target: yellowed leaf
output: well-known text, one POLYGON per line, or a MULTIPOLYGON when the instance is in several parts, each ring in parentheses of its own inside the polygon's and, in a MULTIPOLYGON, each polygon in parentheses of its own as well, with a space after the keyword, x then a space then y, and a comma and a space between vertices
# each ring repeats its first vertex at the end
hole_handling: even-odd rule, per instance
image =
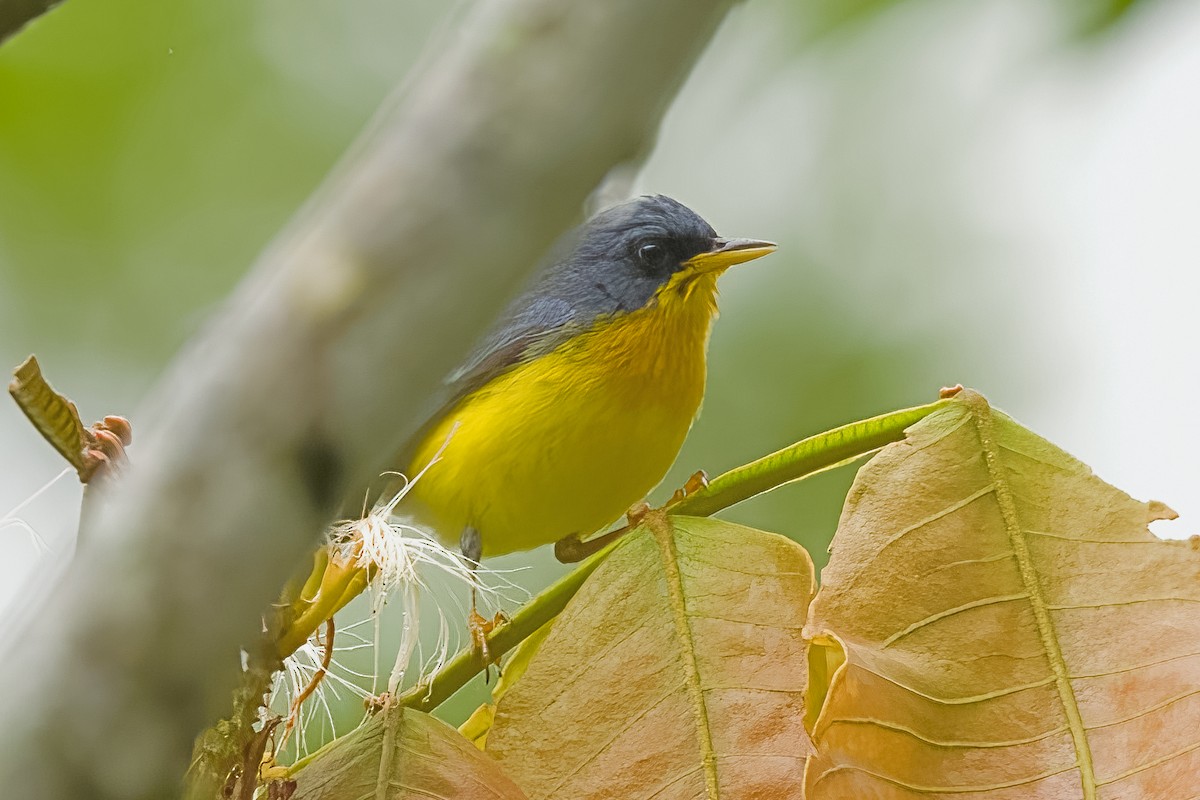
POLYGON ((818 751, 805 770, 809 800, 836 798, 982 800, 1186 800, 1200 796, 1200 552, 1184 543, 1158 540, 1147 523, 1175 515, 1160 503, 1140 503, 1094 476, 1086 466, 993 409, 975 392, 964 392, 959 401, 914 425, 905 441, 890 445, 862 469, 849 496, 805 633, 814 642, 807 661, 813 671, 807 718, 818 751))
POLYGON ((458 728, 459 733, 474 744, 480 751, 485 749, 487 736, 491 729, 495 717, 496 705, 490 702, 481 704, 472 713, 458 728))
POLYGON ((803 760, 811 748, 802 726, 804 678, 802 624, 813 589, 813 568, 806 551, 786 538, 717 520, 653 515, 617 547, 566 608, 516 684, 501 698, 486 748, 532 798, 656 798, 800 798, 803 760))
POLYGON ((290 800, 524 800, 525 796, 494 761, 448 725, 426 714, 401 707, 393 707, 369 720, 360 727, 317 752, 290 776, 297 784, 290 800))

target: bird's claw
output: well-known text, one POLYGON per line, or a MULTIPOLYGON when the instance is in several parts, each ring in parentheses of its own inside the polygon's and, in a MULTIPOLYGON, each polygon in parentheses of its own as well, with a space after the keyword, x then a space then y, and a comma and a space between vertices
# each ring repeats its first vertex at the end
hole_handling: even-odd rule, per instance
POLYGON ((690 476, 683 486, 675 490, 672 496, 665 505, 664 508, 668 508, 679 503, 689 496, 709 486, 709 480, 705 470, 698 470, 690 476))
MULTIPOLYGON (((647 516, 656 510, 643 500, 630 507, 625 515, 627 524, 622 528, 586 540, 577 533, 565 537, 555 543, 555 556, 561 563, 575 563, 595 553, 642 523, 647 516)), ((689 496, 707 487, 709 483, 706 473, 702 470, 698 470, 685 482, 684 486, 676 490, 659 512, 668 512, 670 508, 689 496)))
POLYGON ((490 665, 499 663, 498 657, 493 659, 488 647, 487 636, 494 630, 510 620, 503 612, 498 611, 491 620, 480 615, 476 609, 472 608, 468 617, 468 628, 474 652, 479 654, 485 669, 490 675, 490 665))

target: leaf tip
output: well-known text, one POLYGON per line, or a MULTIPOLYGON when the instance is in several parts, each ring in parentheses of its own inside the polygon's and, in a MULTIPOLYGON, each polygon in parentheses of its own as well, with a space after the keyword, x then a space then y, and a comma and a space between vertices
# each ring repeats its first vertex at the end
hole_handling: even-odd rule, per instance
POLYGON ((1178 518, 1178 513, 1161 501, 1151 500, 1146 503, 1148 515, 1148 522, 1164 520, 1173 520, 1178 518))
POLYGON ((30 354, 23 362, 13 369, 13 378, 10 382, 9 387, 10 394, 15 394, 21 391, 22 387, 28 384, 30 380, 41 373, 40 366, 34 354, 30 354))

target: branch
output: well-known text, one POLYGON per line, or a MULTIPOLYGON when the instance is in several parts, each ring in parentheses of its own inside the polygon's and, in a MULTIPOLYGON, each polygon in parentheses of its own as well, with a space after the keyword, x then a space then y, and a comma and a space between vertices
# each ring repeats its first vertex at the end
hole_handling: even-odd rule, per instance
POLYGON ((649 149, 663 111, 727 9, 730 0, 510 0, 480 4, 461 29, 418 73, 405 97, 385 109, 343 165, 265 253, 216 319, 175 361, 142 418, 139 459, 122 481, 32 636, 4 666, 0 782, 11 797, 159 798, 177 793, 194 735, 226 710, 238 676, 238 646, 254 637, 261 613, 312 547, 346 491, 379 473, 396 447, 416 429, 438 384, 610 168, 649 149))
POLYGON ((0 0, 0 44, 23 29, 30 22, 56 7, 63 0, 0 0))

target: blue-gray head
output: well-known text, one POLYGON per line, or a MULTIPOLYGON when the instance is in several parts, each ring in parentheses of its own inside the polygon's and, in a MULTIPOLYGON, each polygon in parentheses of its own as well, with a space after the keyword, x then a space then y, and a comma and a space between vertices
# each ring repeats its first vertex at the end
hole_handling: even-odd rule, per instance
POLYGON ((633 311, 646 306, 660 289, 681 273, 692 272, 699 274, 755 258, 773 250, 775 245, 763 241, 722 239, 704 219, 678 201, 660 194, 639 197, 602 211, 563 238, 555 248, 548 268, 535 280, 530 292, 540 297, 560 299, 572 307, 576 321, 584 322, 599 316, 633 311))
POLYGON ((663 287, 683 284, 700 275, 718 273, 731 265, 754 259, 773 251, 776 245, 766 241, 721 238, 703 218, 674 199, 661 195, 641 196, 602 211, 560 239, 542 268, 464 365, 450 377, 455 383, 475 384, 498 369, 553 348, 559 341, 606 318, 642 309, 653 302, 663 287))

